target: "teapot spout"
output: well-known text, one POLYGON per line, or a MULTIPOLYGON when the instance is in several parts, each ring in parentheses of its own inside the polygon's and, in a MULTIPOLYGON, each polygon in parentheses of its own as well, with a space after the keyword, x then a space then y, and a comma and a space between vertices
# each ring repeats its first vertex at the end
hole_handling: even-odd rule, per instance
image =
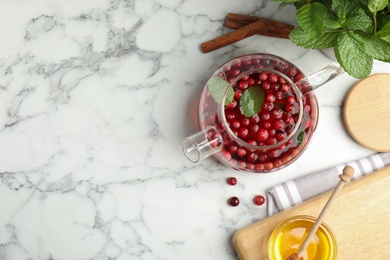
POLYGON ((196 163, 212 155, 221 151, 222 149, 223 140, 221 134, 214 126, 209 126, 201 131, 183 139, 182 146, 183 152, 187 159, 194 163, 196 163))

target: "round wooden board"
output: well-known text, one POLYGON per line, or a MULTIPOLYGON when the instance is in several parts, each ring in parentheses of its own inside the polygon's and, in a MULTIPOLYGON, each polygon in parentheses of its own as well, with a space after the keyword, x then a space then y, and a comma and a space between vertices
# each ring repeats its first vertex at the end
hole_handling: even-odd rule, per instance
POLYGON ((390 151, 390 74, 374 74, 359 82, 351 89, 346 98, 344 106, 344 120, 347 128, 353 139, 354 139, 360 144, 370 149, 381 152, 386 152, 390 151))

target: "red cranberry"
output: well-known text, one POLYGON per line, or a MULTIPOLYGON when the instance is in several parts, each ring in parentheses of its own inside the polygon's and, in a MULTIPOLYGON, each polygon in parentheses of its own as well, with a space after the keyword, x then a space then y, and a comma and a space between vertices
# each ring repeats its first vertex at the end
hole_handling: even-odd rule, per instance
POLYGON ((275 95, 276 99, 280 99, 279 100, 283 99, 283 92, 279 90, 277 91, 276 91, 274 95, 275 95))
POLYGON ((241 90, 246 90, 248 88, 248 84, 247 81, 241 80, 238 82, 238 88, 241 90))
POLYGON ((251 152, 247 154, 247 159, 248 161, 253 163, 254 162, 257 160, 258 156, 255 152, 251 152))
POLYGON ((273 118, 281 118, 283 114, 283 111, 280 109, 274 109, 273 111, 272 109, 270 116, 273 118))
POLYGON ((230 145, 228 149, 231 154, 233 154, 237 152, 238 151, 238 147, 235 145, 231 145, 231 147, 230 145))
POLYGON ((286 93, 290 91, 290 86, 287 84, 282 84, 281 91, 284 93, 286 93))
POLYGON ((232 76, 235 77, 239 75, 241 71, 239 70, 241 69, 234 69, 232 72, 232 76))
POLYGON ((274 158, 275 158, 279 157, 281 152, 278 150, 272 150, 268 151, 268 153, 269 157, 274 158))
POLYGON ((291 117, 287 118, 286 117, 285 123, 288 125, 290 125, 294 123, 295 122, 293 118, 291 117))
POLYGON ((290 113, 294 110, 294 105, 292 104, 286 104, 284 108, 285 112, 290 113))
POLYGON ((257 171, 262 172, 264 169, 264 164, 260 163, 256 164, 254 167, 257 171))
POLYGON ((250 122, 250 119, 248 118, 243 118, 241 121, 242 126, 247 127, 245 126, 249 126, 250 122))
POLYGON ((241 62, 242 61, 238 60, 237 61, 236 60, 232 66, 235 68, 240 68, 241 64, 241 62))
POLYGON ((260 63, 260 59, 258 58, 252 58, 252 64, 259 64, 260 63))
POLYGON ((253 140, 248 140, 247 143, 251 145, 256 146, 257 144, 257 142, 253 140))
POLYGON ((274 136, 276 133, 276 129, 272 128, 268 130, 269 134, 269 136, 274 136))
POLYGON ((271 83, 271 89, 274 91, 279 90, 279 83, 275 82, 273 83, 271 83))
POLYGON ((239 148, 237 151, 237 156, 242 157, 244 157, 246 155, 247 151, 243 148, 239 148))
POLYGON ((258 141, 261 141, 262 142, 268 139, 269 135, 268 131, 265 129, 259 129, 257 132, 256 136, 258 141))
POLYGON ((229 177, 227 181, 228 183, 228 184, 233 186, 237 184, 237 179, 234 177, 230 177, 230 179, 229 177))
POLYGON ((262 107, 264 107, 262 108, 266 111, 271 111, 274 107, 274 103, 266 102, 264 102, 262 107))
POLYGON ((236 120, 234 120, 231 124, 232 128, 238 129, 240 126, 240 122, 236 120))
POLYGON ((241 81, 242 80, 246 81, 249 77, 249 75, 245 75, 241 77, 241 81))
POLYGON ((278 82, 282 84, 287 82, 286 81, 284 78, 280 77, 279 76, 278 82))
POLYGON ((260 117, 262 121, 266 121, 267 120, 271 118, 269 117, 271 117, 269 113, 263 112, 260 116, 260 117))
POLYGON ((280 167, 282 165, 282 161, 279 159, 278 159, 274 161, 273 164, 274 167, 280 167))
POLYGON ((280 130, 284 128, 285 126, 285 124, 283 120, 281 119, 276 119, 273 123, 273 125, 276 130, 280 130))
POLYGON ((286 72, 289 77, 294 77, 297 73, 298 72, 296 68, 294 67, 290 67, 286 72))
POLYGON ((267 80, 268 76, 268 73, 264 72, 263 72, 259 74, 259 79, 263 81, 266 80, 267 80))
POLYGON ((284 132, 279 132, 281 131, 277 132, 275 135, 275 138, 279 141, 280 141, 284 140, 286 136, 284 132))
POLYGON ((245 58, 247 59, 243 59, 241 62, 242 64, 246 66, 250 64, 251 64, 251 59, 249 58, 245 58))
POLYGON ((272 170, 273 168, 274 167, 272 162, 266 162, 268 163, 264 163, 264 168, 267 170, 272 170))
POLYGON ((239 100, 242 95, 242 92, 239 90, 237 90, 234 95, 234 98, 238 100, 239 100))
POLYGON ((286 103, 292 104, 296 102, 295 97, 293 96, 288 96, 286 100, 288 102, 286 103))
POLYGON ((241 127, 238 131, 238 137, 240 137, 242 139, 246 138, 248 135, 248 128, 241 127))
POLYGON ((256 134, 259 129, 259 125, 255 124, 251 125, 249 127, 249 133, 254 135, 255 134, 256 134))
POLYGON ((265 153, 259 153, 258 156, 258 160, 261 162, 267 162, 268 160, 268 155, 265 153))
POLYGON ((262 128, 269 129, 271 127, 271 123, 268 121, 264 121, 262 125, 264 127, 262 128))
POLYGON ((258 195, 254 197, 253 202, 254 204, 260 206, 264 204, 265 203, 265 199, 264 196, 260 195, 258 195))
POLYGON ((226 150, 222 150, 222 155, 226 160, 230 160, 231 158, 231 153, 230 153, 227 151, 226 150))
POLYGON ((276 83, 278 80, 278 76, 274 74, 269 74, 268 78, 268 82, 269 81, 272 83, 276 83))
POLYGON ((234 207, 238 206, 240 202, 238 198, 236 197, 231 197, 228 201, 229 205, 233 206, 234 207))
POLYGON ((293 81, 296 82, 300 80, 304 77, 303 74, 299 73, 295 75, 293 81))
POLYGON ((232 102, 226 107, 230 109, 231 109, 237 106, 237 101, 236 100, 232 100, 232 102))
POLYGON ((253 86, 255 82, 256 81, 252 78, 249 78, 247 81, 248 86, 253 86))
POLYGON ((265 141, 267 145, 273 145, 277 143, 277 139, 274 137, 270 137, 265 141))
POLYGON ((257 115, 254 116, 250 118, 252 119, 250 119, 252 123, 256 124, 260 122, 260 117, 257 115))
POLYGON ((270 89, 271 85, 272 84, 268 81, 262 81, 260 86, 262 86, 260 87, 264 90, 266 90, 270 89))
POLYGON ((266 101, 270 102, 274 102, 276 99, 274 95, 270 94, 266 96, 265 99, 266 101))

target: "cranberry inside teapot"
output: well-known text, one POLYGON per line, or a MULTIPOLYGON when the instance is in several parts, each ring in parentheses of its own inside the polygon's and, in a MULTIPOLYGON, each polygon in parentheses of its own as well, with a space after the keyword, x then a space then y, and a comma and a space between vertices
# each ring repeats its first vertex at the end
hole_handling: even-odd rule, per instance
MULTIPOLYGON (((316 127, 318 116, 318 109, 316 99, 312 92, 302 95, 294 83, 304 77, 303 73, 294 65, 286 60, 274 55, 266 54, 251 54, 235 58, 227 62, 214 72, 203 91, 200 101, 199 110, 199 124, 201 129, 212 127, 216 129, 215 134, 220 135, 221 144, 217 145, 218 150, 214 155, 220 162, 233 169, 260 173, 278 170, 290 164, 300 156, 307 146, 316 127), (223 95, 218 94, 218 88, 223 90, 223 95)), ((207 140, 215 140, 216 136, 206 136, 207 140)))

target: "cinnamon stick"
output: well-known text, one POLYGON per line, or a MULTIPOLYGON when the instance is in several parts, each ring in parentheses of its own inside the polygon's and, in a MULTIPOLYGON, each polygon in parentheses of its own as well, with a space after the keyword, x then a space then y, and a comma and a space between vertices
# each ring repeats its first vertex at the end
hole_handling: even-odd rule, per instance
POLYGON ((283 38, 288 39, 290 33, 294 28, 294 26, 279 22, 259 17, 233 14, 228 14, 226 22, 228 26, 238 30, 236 30, 214 39, 201 44, 201 50, 205 53, 221 48, 257 34, 267 36, 279 38, 283 38))
POLYGON ((260 20, 263 20, 267 28, 262 35, 280 38, 289 38, 290 33, 295 27, 291 25, 285 23, 272 20, 255 16, 245 15, 241 14, 229 13, 226 18, 225 25, 228 28, 234 29, 238 29, 242 27, 260 20))
POLYGON ((232 13, 228 13, 228 14, 226 17, 225 25, 227 28, 234 29, 238 29, 246 25, 250 24, 259 20, 267 20, 267 19, 256 16, 247 15, 232 13))

